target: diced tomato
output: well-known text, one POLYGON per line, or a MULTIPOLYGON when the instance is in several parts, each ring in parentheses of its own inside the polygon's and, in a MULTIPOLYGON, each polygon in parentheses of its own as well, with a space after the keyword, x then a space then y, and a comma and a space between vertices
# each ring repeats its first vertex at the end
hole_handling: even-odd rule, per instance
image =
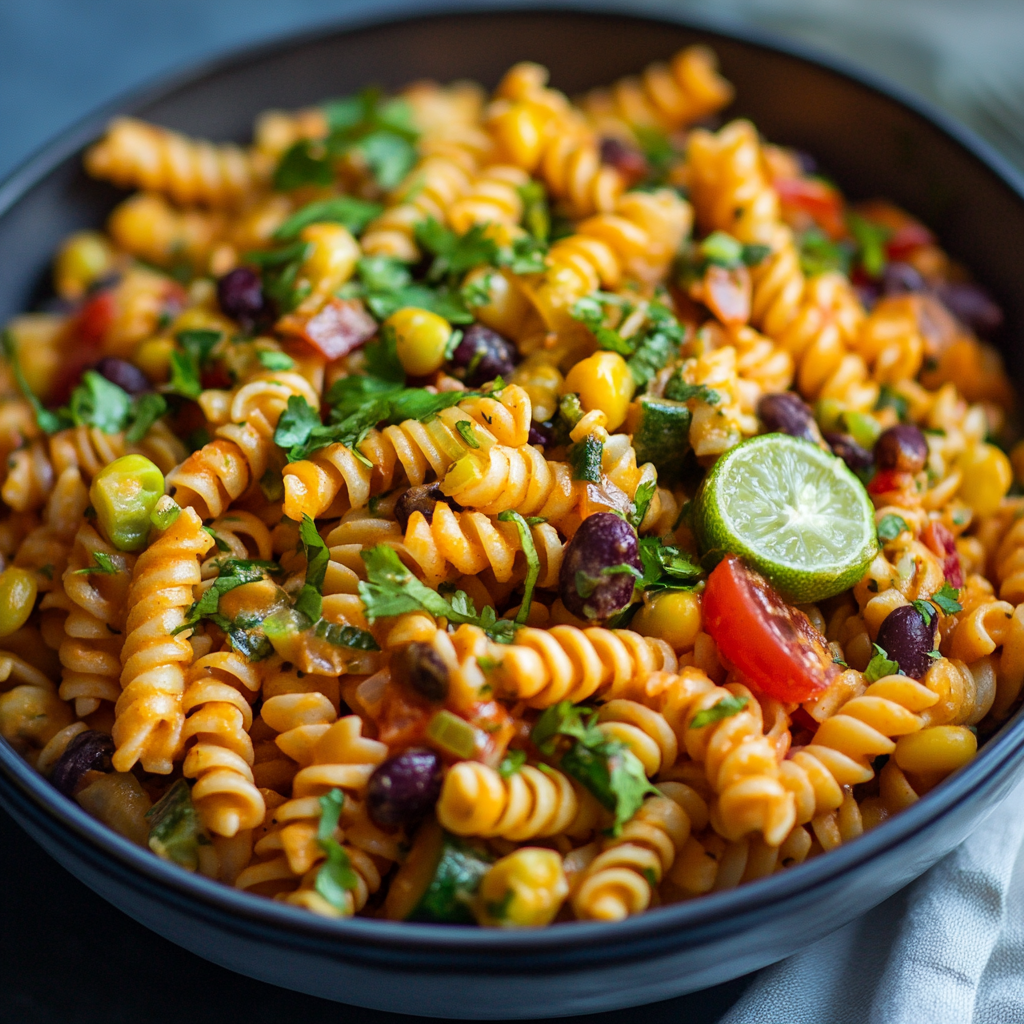
POLYGON ((715 641, 720 651, 753 685, 769 696, 784 701, 803 701, 823 691, 838 671, 825 640, 802 612, 789 606, 764 577, 749 568, 734 554, 725 557, 709 576, 702 602, 704 627, 715 641))
POLYGON ((903 261, 919 247, 933 244, 935 240, 934 235, 923 225, 915 221, 908 221, 897 229, 889 239, 886 245, 887 258, 892 261, 903 261))
POLYGON ((101 348, 105 335, 113 323, 116 313, 116 301, 112 290, 105 289, 92 296, 82 307, 78 314, 75 329, 76 335, 82 346, 96 350, 101 348))
POLYGON ((435 709, 428 702, 418 699, 405 687, 392 680, 386 686, 376 721, 379 733, 379 739, 395 750, 422 743, 429 720, 435 709))
POLYGON ((913 486, 913 474, 895 469, 878 470, 869 482, 867 489, 870 494, 875 495, 903 491, 909 486, 913 486))
POLYGON ((930 550, 943 560, 944 575, 951 585, 959 589, 964 583, 961 561, 956 549, 955 538, 951 531, 942 523, 933 521, 923 530, 921 539, 930 550))
POLYGON ((279 329, 287 333, 296 334, 308 342, 329 359, 336 359, 354 350, 371 338, 377 331, 377 323, 358 300, 330 299, 318 313, 306 320, 295 316, 284 317, 278 324, 279 329))
POLYGON ((812 178, 781 178, 773 182, 783 207, 787 207, 804 212, 812 218, 819 227, 835 240, 844 237, 847 233, 844 215, 843 198, 837 190, 820 179, 812 178))

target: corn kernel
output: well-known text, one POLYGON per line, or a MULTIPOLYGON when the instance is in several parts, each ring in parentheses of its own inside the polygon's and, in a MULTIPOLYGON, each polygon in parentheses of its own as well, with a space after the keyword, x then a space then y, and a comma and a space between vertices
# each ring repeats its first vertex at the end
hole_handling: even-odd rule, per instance
POLYGON ((395 311, 382 325, 394 331, 398 358, 407 374, 414 376, 425 376, 438 370, 444 363, 446 349, 452 333, 452 328, 448 321, 433 312, 415 307, 408 307, 395 311))
POLYGON ((702 623, 699 597, 691 591, 668 591, 645 596, 644 605, 633 618, 631 628, 642 635, 663 639, 677 652, 691 650, 702 623))
POLYGON ((480 925, 496 927, 541 927, 550 923, 557 914, 570 890, 558 852, 542 848, 522 847, 493 864, 482 880, 478 894, 476 914, 480 925))
POLYGON ((22 568, 10 567, 0 574, 0 636, 9 636, 23 626, 33 610, 37 594, 37 580, 34 574, 22 568))
POLYGON ((73 234, 66 240, 55 261, 54 272, 55 289, 61 297, 71 299, 81 298, 89 286, 111 270, 114 259, 112 248, 104 236, 96 232, 85 231, 73 234))
POLYGON ((132 360, 152 383, 162 383, 168 379, 169 373, 170 358, 175 349, 174 340, 168 337, 155 337, 142 342, 134 353, 132 360))
POLYGON ((613 431, 623 424, 635 390, 635 381, 623 357, 613 352, 601 351, 574 365, 565 379, 564 391, 578 393, 583 411, 602 410, 607 417, 607 430, 613 431))
POLYGON ((957 461, 956 465, 963 475, 959 495, 970 506, 977 515, 988 515, 997 511, 1012 482, 1013 473, 1010 461, 1001 450, 992 445, 982 442, 968 448, 957 461))
POLYGON ((948 774, 967 764, 974 756, 977 750, 977 737, 967 727, 952 725, 943 725, 928 728, 898 738, 894 755, 897 764, 902 770, 916 773, 937 772, 948 774))

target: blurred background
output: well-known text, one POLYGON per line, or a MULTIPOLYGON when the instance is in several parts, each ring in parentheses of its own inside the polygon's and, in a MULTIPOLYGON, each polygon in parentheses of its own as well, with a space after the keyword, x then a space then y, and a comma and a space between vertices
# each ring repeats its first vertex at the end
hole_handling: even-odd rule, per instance
MULTIPOLYGON (((148 3, 129 0, 0 0, 0 178, 66 125, 129 88, 228 49, 328 23, 353 7, 351 0, 163 0, 148 3)), ((1024 169, 1024 2, 1016 0, 660 0, 662 8, 709 14, 718 19, 756 25, 839 55, 890 78, 946 108, 979 131, 1024 169)), ((545 0, 518 0, 525 6, 542 6, 545 0)))

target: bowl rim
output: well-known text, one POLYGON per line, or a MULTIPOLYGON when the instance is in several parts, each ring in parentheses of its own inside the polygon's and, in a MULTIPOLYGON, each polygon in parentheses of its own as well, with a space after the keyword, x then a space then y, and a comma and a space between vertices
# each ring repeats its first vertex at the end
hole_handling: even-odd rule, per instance
MULTIPOLYGON (((0 743, 0 774, 28 801, 37 823, 61 841, 73 834, 86 842, 79 852, 107 874, 126 875, 134 888, 145 888, 161 901, 179 905, 185 896, 189 911, 215 918, 220 926, 247 933, 260 926, 291 942, 332 943, 348 957, 379 960, 390 951, 402 955, 404 964, 414 952, 462 954, 488 959, 515 954, 515 961, 502 960, 503 969, 539 970, 553 965, 549 954, 558 949, 562 965, 572 946, 591 966, 603 952, 621 962, 624 944, 632 944, 631 956, 641 955, 638 942, 676 936, 729 922, 826 885, 858 865, 891 850, 946 815, 980 789, 1024 761, 1024 707, 991 737, 973 761, 915 804, 849 844, 783 872, 731 889, 643 913, 619 922, 571 922, 545 929, 516 931, 390 921, 365 918, 327 919, 183 870, 136 845, 93 818, 34 771, 5 741, 0 743)), ((354 0, 343 14, 304 30, 229 49, 223 55, 195 62, 120 95, 79 119, 23 161, 0 183, 0 218, 62 163, 98 137, 110 116, 133 113, 203 80, 336 35, 449 16, 503 14, 610 16, 688 28, 707 36, 783 54, 865 88, 906 109, 957 144, 1024 203, 1024 176, 989 143, 940 109, 877 74, 809 46, 727 18, 676 10, 667 0, 561 0, 548 4, 532 0, 354 0)))

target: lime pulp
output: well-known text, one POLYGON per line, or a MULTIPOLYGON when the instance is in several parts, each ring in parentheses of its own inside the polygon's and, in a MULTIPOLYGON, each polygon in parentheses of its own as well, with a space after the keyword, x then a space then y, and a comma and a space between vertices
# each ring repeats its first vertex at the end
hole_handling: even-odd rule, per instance
POLYGON ((841 460, 808 441, 779 433, 757 436, 734 447, 719 459, 704 481, 695 503, 694 522, 697 538, 705 554, 735 553, 768 578, 786 598, 796 603, 814 602, 838 594, 858 582, 877 550, 873 506, 861 482, 841 460))

